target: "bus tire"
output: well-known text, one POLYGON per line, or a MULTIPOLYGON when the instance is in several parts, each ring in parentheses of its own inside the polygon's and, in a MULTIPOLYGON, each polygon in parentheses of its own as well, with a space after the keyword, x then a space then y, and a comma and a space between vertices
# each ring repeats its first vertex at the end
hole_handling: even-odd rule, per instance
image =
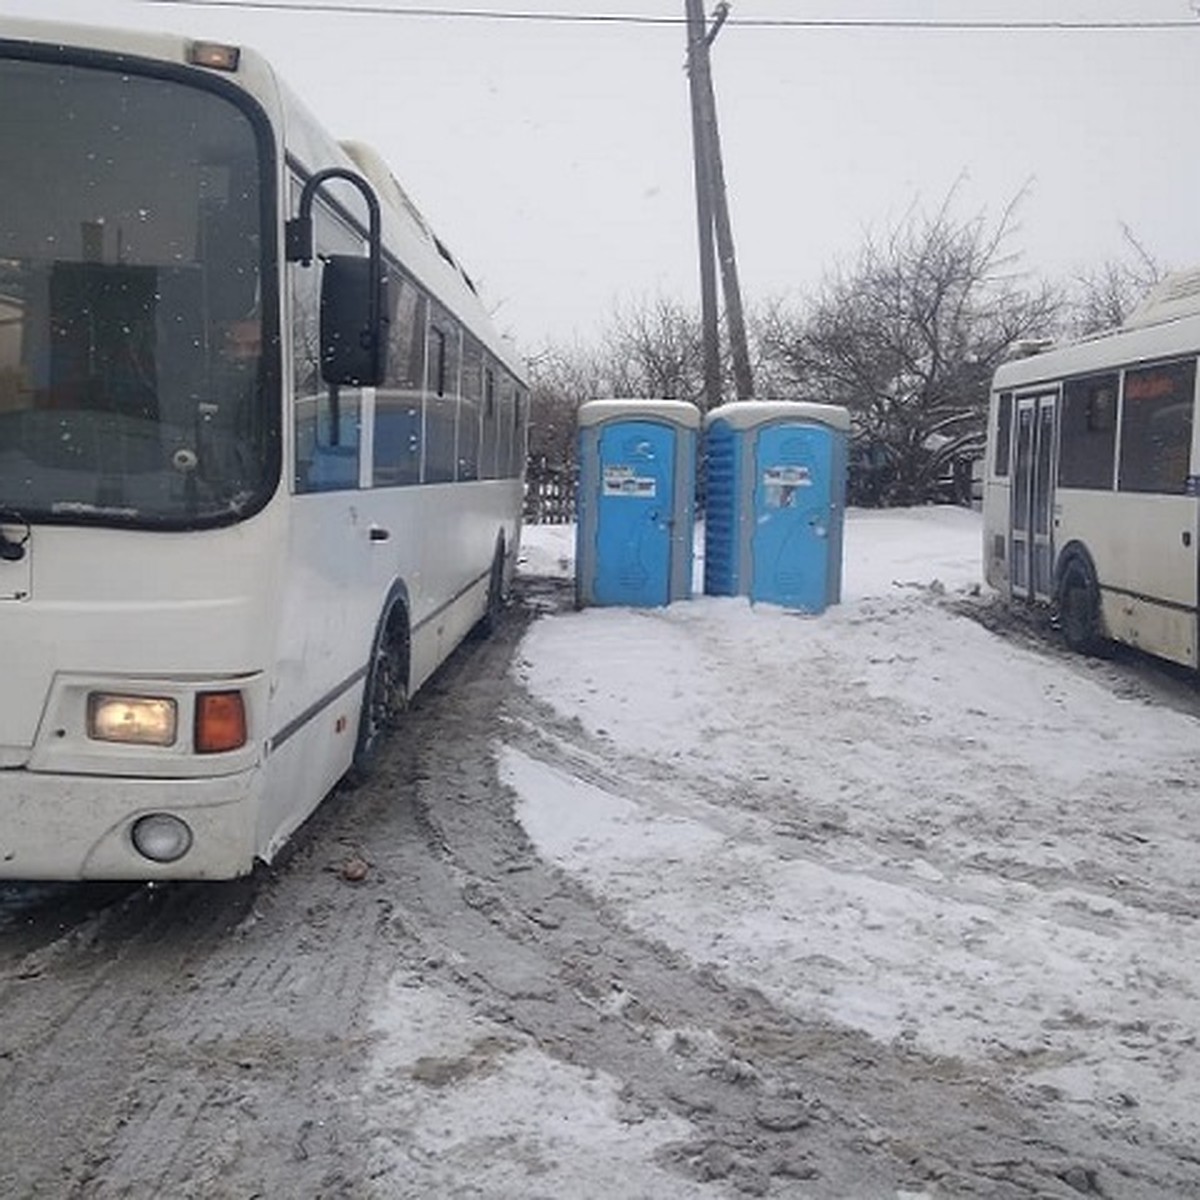
POLYGON ((483 639, 490 637, 496 630, 508 598, 505 582, 505 544, 502 536, 498 540, 490 570, 487 603, 484 613, 473 631, 476 637, 483 639))
POLYGON ((1062 570, 1058 590, 1058 611, 1060 627, 1067 646, 1075 652, 1091 655, 1099 654, 1105 642, 1101 627, 1099 590, 1094 573, 1086 562, 1078 557, 1072 557, 1062 570))
POLYGON ((350 786, 359 786, 369 779, 377 766, 382 745, 399 723, 408 702, 409 649, 407 619, 403 605, 398 603, 390 609, 375 638, 360 710, 359 724, 354 755, 346 780, 350 786))

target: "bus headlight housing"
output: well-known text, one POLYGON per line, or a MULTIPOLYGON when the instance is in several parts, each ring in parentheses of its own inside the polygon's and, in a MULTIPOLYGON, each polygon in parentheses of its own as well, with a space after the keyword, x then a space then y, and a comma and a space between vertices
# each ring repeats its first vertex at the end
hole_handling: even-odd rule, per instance
POLYGON ((87 721, 87 736, 94 740, 129 744, 169 746, 175 743, 177 732, 177 705, 173 699, 106 693, 91 693, 88 698, 87 721))
POLYGON ((156 813, 141 817, 132 825, 131 836, 134 846, 145 858, 158 863, 172 863, 183 857, 192 846, 193 836, 190 828, 181 818, 165 813, 156 813))

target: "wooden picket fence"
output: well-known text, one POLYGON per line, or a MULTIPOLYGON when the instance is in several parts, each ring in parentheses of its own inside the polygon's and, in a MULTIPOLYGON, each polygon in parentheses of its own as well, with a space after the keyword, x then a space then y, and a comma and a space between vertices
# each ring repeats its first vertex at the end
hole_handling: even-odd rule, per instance
POLYGON ((554 467, 530 462, 527 468, 525 495, 524 518, 527 523, 545 525, 558 525, 574 523, 576 517, 576 479, 574 467, 554 467))

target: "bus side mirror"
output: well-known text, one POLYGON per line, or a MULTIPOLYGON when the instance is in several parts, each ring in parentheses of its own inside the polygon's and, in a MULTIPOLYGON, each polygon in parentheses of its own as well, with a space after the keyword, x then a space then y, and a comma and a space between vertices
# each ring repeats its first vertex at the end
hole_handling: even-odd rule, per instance
POLYGON ((320 355, 322 380, 330 385, 377 386, 383 383, 386 363, 387 327, 386 279, 373 282, 372 262, 368 257, 335 255, 325 260, 323 267, 320 308, 320 355), (371 294, 377 286, 378 295, 371 294))
POLYGON ((305 182, 300 194, 296 216, 285 224, 285 257, 308 268, 314 257, 314 233, 312 209, 316 192, 328 179, 343 179, 359 190, 369 213, 368 252, 366 257, 334 255, 325 260, 322 278, 319 337, 322 380, 332 386, 377 386, 384 381, 388 322, 387 289, 382 260, 380 203, 373 189, 361 175, 342 167, 330 167, 316 173, 305 182))

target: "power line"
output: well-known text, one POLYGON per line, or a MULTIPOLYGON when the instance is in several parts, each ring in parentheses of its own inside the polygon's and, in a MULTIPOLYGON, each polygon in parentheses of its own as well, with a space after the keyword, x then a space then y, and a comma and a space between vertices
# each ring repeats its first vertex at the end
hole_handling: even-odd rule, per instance
POLYGON ((404 5, 395 6, 361 3, 341 4, 320 0, 172 0, 139 0, 147 4, 254 10, 358 14, 421 18, 468 19, 497 21, 584 24, 605 24, 683 26, 683 18, 629 14, 567 13, 504 10, 444 9, 404 5))
MULTIPOLYGON (((358 2, 341 4, 325 0, 140 0, 146 4, 266 11, 321 13, 508 22, 648 26, 685 26, 685 18, 623 13, 544 12, 516 10, 446 9, 407 5, 393 6, 358 2)), ((727 25, 744 29, 875 30, 975 32, 1019 32, 1026 31, 1075 32, 1200 30, 1200 19, 1128 20, 952 20, 913 18, 743 18, 729 16, 727 25)))

